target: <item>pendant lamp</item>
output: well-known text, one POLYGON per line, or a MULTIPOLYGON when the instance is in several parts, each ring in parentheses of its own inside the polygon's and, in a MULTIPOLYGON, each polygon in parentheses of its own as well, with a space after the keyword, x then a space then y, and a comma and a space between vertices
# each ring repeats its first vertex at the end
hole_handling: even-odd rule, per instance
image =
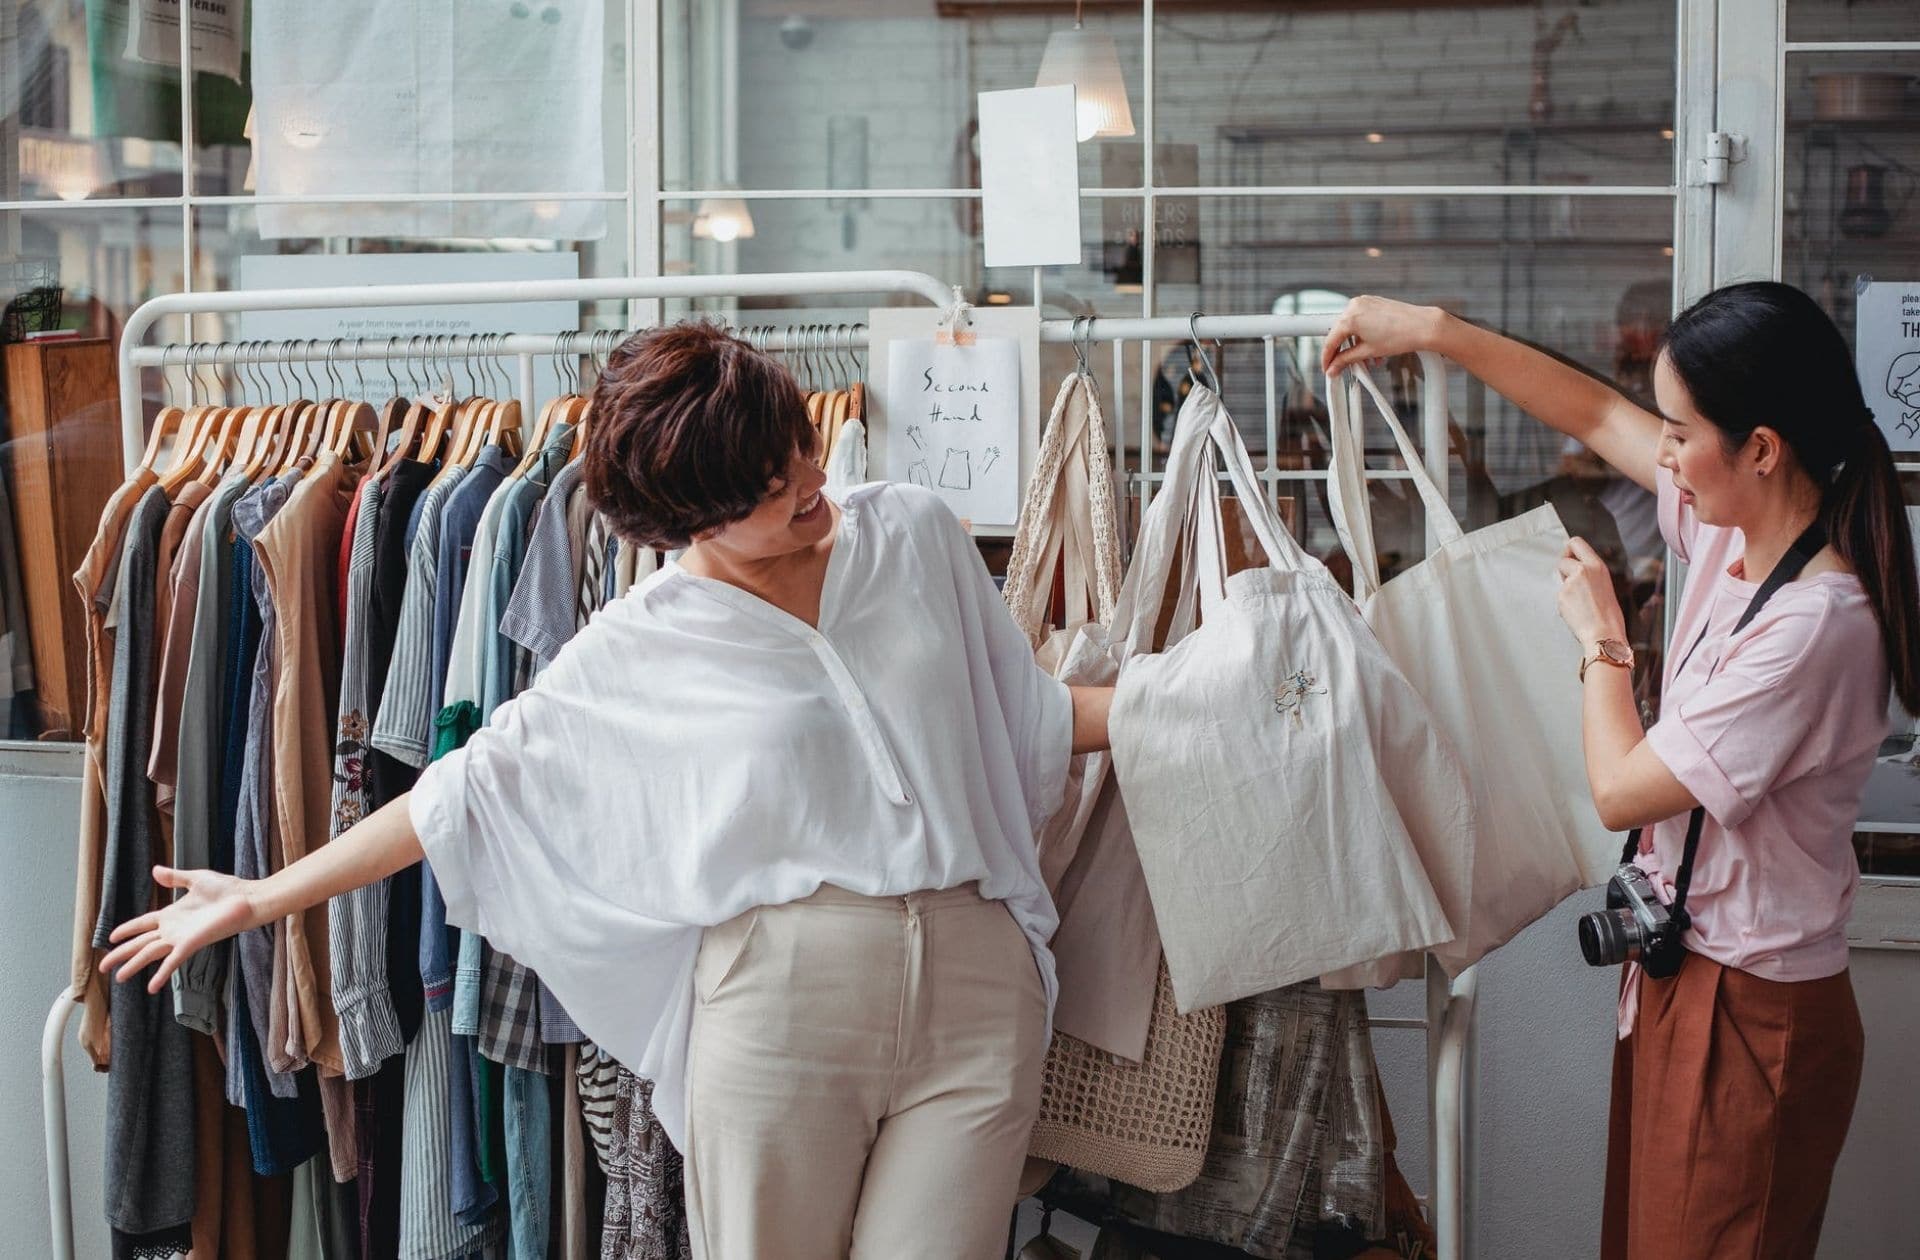
POLYGON ((734 195, 702 199, 697 206, 692 230, 695 237, 725 242, 753 237, 755 233, 753 221, 744 200, 734 195))
POLYGON ((1136 134, 1115 43, 1109 34, 1086 32, 1081 24, 1080 3, 1076 3, 1074 27, 1054 32, 1048 38, 1034 86, 1041 87, 1071 84, 1076 90, 1077 137, 1082 142, 1098 137, 1122 137, 1136 134))

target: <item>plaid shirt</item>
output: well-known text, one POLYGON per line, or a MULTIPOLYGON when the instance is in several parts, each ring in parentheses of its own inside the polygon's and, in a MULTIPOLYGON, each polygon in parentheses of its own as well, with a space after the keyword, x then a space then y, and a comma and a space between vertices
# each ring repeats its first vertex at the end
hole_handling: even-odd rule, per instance
POLYGON ((540 986, 533 973, 502 952, 488 948, 482 990, 478 1048, 485 1057, 502 1065, 545 1074, 553 1074, 553 1061, 550 1047, 542 1035, 539 998, 540 986))

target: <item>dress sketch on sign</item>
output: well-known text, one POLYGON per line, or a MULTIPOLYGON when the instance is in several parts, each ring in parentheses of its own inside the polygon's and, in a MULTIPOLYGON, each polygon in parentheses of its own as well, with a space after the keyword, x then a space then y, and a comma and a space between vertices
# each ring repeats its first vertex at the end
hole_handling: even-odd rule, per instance
POLYGON ((930 468, 926 460, 917 458, 908 465, 908 480, 912 484, 932 489, 933 483, 930 468))
POLYGON ((973 482, 970 451, 966 449, 949 447, 946 453, 939 484, 942 488, 958 491, 972 490, 973 482))
POLYGON ((1889 366, 1885 388, 1887 395, 1901 405, 1901 412, 1897 423, 1901 434, 1910 438, 1920 434, 1920 351, 1907 351, 1896 356, 1889 366))

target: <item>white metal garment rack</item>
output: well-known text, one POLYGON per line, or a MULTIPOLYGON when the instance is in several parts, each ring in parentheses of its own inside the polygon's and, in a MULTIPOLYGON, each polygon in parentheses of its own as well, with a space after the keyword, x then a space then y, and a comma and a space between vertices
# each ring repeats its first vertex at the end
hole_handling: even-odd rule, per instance
MULTIPOLYGON (((578 354, 588 339, 576 333, 356 339, 325 341, 143 343, 148 332, 165 317, 264 311, 491 304, 534 301, 643 301, 722 297, 789 297, 887 293, 947 307, 957 291, 925 272, 889 270, 205 292, 154 297, 128 317, 119 349, 120 410, 126 465, 130 473, 142 456, 146 438, 141 369, 363 360, 392 361, 416 358, 517 359, 520 401, 526 414, 537 414, 535 362, 541 357, 578 354)), ((1279 403, 1275 342, 1329 333, 1331 316, 1260 316, 1043 320, 1040 339, 1051 343, 1112 344, 1112 415, 1125 416, 1125 350, 1127 342, 1142 342, 1138 376, 1140 468, 1129 468, 1123 427, 1116 424, 1113 453, 1116 472, 1144 509, 1162 475, 1153 470, 1153 341, 1260 340, 1265 352, 1267 463, 1258 473, 1270 488, 1282 481, 1324 479, 1325 471, 1276 468, 1279 403)), ((1468 1171, 1472 1152, 1468 1085, 1476 986, 1472 969, 1451 981, 1429 961, 1422 1019, 1373 1018, 1372 1027, 1426 1030, 1430 1165, 1435 1179, 1430 1204, 1441 1260, 1462 1260, 1466 1253, 1468 1171)), ((63 1054, 68 1023, 79 1004, 70 988, 54 1000, 43 1030, 42 1069, 53 1260, 73 1260, 73 1226, 63 1054)), ((1426 425, 1423 440, 1429 472, 1446 484, 1446 361, 1423 354, 1426 425)), ((808 337, 799 323, 755 340, 768 349, 803 348, 808 337)), ((1404 478, 1405 471, 1369 471, 1370 479, 1404 478)))

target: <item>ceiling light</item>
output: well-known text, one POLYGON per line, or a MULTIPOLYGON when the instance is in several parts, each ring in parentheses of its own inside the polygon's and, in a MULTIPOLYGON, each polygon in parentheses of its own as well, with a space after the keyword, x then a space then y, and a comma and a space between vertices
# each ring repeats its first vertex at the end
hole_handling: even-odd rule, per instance
POLYGON ((1097 137, 1124 137, 1136 134, 1115 43, 1109 35, 1084 31, 1077 2, 1074 27, 1054 32, 1049 36, 1034 86, 1072 85, 1075 89, 1077 138, 1082 142, 1097 137))

